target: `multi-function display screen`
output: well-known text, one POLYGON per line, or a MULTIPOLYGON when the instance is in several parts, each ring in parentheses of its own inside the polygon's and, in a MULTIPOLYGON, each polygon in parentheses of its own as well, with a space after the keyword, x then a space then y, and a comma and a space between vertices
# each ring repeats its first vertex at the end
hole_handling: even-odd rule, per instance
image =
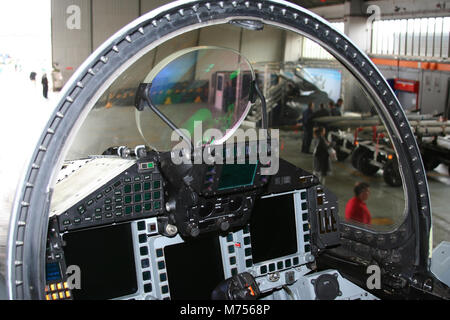
POLYGON ((165 247, 164 251, 171 298, 175 300, 207 300, 211 299, 211 293, 224 279, 223 267, 219 240, 217 235, 205 237, 197 239, 191 239, 184 243, 169 246, 165 247))
POLYGON ((257 199, 251 215, 250 226, 253 262, 257 263, 278 258, 297 253, 298 248, 297 241, 294 195, 292 193, 279 196, 274 196, 257 199))
POLYGON ((68 266, 75 265, 79 267, 81 272, 81 289, 73 289, 73 299, 96 300, 110 299, 132 294, 138 291, 135 267, 131 227, 129 223, 113 226, 91 229, 83 231, 70 232, 64 236, 66 261, 68 266))
POLYGON ((221 174, 218 187, 218 190, 222 190, 239 187, 251 185, 253 184, 257 166, 257 164, 223 164, 221 174))

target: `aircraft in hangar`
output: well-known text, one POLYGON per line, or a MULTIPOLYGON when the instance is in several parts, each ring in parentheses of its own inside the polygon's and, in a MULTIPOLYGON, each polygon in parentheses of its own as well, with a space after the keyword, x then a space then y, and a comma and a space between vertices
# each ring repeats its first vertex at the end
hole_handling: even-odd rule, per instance
POLYGON ((92 54, 66 84, 20 182, 9 221, 9 233, 6 244, 5 287, 8 299, 114 299, 163 300, 169 299, 274 300, 449 299, 449 272, 441 255, 430 255, 431 207, 426 177, 418 146, 401 106, 384 78, 366 55, 325 20, 298 6, 284 1, 176 1, 150 12, 123 28, 92 54), (375 230, 343 220, 338 213, 338 197, 307 170, 291 163, 279 154, 276 132, 268 129, 267 101, 252 64, 241 51, 206 44, 177 50, 153 65, 152 50, 177 36, 204 28, 229 24, 242 29, 255 31, 271 26, 308 37, 322 45, 354 76, 370 98, 391 139, 398 161, 406 199, 404 221, 391 231, 375 230), (120 140, 99 141, 108 130, 89 120, 107 113, 114 116, 103 118, 103 124, 113 126, 120 140), (267 134, 256 139, 233 140, 245 126, 267 134), (261 121, 250 126, 246 118, 254 106, 260 107, 261 121), (124 98, 121 88, 133 89, 126 92, 133 104, 122 107, 117 101, 124 98), (79 150, 87 146, 91 148, 89 157, 79 150))

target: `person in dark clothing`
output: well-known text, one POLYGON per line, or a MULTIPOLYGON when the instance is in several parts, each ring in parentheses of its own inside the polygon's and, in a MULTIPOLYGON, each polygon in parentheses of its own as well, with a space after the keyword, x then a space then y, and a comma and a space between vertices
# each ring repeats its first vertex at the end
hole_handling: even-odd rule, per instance
POLYGON ((34 86, 36 86, 36 76, 37 76, 36 72, 33 71, 31 72, 29 77, 34 86))
POLYGON ((330 115, 333 116, 342 116, 342 113, 337 109, 332 101, 330 101, 329 104, 330 115))
POLYGON ((43 95, 46 100, 48 97, 48 82, 47 75, 45 74, 43 74, 41 82, 43 87, 43 95))
POLYGON ((358 182, 354 188, 354 192, 355 196, 348 201, 346 205, 345 212, 345 217, 347 220, 351 220, 366 224, 371 224, 371 216, 370 212, 367 207, 366 202, 368 200, 370 193, 370 185, 364 182, 358 182))
POLYGON ((313 114, 313 118, 316 118, 330 116, 330 114, 329 110, 326 109, 324 104, 320 104, 320 109, 313 114))
POLYGON ((339 113, 339 115, 342 115, 343 101, 343 99, 341 98, 339 98, 336 103, 335 108, 337 113, 339 113))
POLYGON ((313 136, 313 113, 314 103, 310 102, 307 109, 303 113, 302 123, 303 125, 303 133, 304 131, 302 146, 302 153, 310 153, 310 149, 311 143, 313 136))
POLYGON ((325 184, 325 177, 331 173, 331 160, 329 154, 330 149, 332 146, 327 140, 325 136, 326 131, 324 127, 319 127, 315 129, 314 134, 317 140, 317 144, 314 149, 313 170, 314 175, 318 176, 321 184, 325 184))

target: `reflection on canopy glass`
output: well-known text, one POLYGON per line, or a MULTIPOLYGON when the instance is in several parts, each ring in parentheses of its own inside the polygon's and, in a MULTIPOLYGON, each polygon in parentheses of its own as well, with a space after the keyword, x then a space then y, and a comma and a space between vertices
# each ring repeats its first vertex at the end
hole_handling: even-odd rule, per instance
MULTIPOLYGON (((246 59, 234 50, 216 47, 196 47, 183 50, 171 55, 159 63, 147 76, 144 82, 151 83, 150 98, 154 105, 179 128, 187 130, 192 142, 195 146, 207 144, 222 143, 237 129, 249 111, 251 88, 254 73, 250 64, 246 59), (208 129, 217 129, 216 133, 207 132, 208 129), (193 134, 198 131, 202 134, 193 134)), ((143 111, 136 111, 136 120, 140 133, 148 145, 157 150, 169 150, 179 142, 178 135, 174 135, 176 141, 171 141, 172 131, 151 109, 146 107, 143 111)))

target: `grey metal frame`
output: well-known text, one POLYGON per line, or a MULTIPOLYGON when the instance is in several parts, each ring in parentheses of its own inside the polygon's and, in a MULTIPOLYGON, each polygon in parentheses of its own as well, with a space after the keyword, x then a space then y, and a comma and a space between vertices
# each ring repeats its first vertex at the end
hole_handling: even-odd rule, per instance
MULTIPOLYGON (((11 216, 7 247, 6 276, 9 299, 44 299, 45 273, 44 257, 49 208, 56 176, 69 145, 93 104, 118 75, 146 52, 178 34, 210 25, 225 23, 233 19, 254 19, 302 34, 321 44, 349 69, 379 104, 378 110, 392 136, 394 145, 399 156, 407 201, 407 217, 403 225, 388 234, 375 234, 381 240, 372 244, 381 250, 393 251, 405 246, 414 252, 411 262, 404 254, 402 262, 412 269, 428 269, 428 258, 431 215, 427 182, 421 156, 407 119, 396 97, 374 64, 347 37, 331 27, 328 22, 316 15, 294 4, 279 0, 257 1, 192 1, 174 2, 150 12, 125 27, 109 39, 89 57, 68 82, 61 93, 61 100, 57 105, 42 135, 18 188, 11 216)), ((371 243, 374 233, 352 225, 343 224, 343 238, 362 243, 371 243)))

